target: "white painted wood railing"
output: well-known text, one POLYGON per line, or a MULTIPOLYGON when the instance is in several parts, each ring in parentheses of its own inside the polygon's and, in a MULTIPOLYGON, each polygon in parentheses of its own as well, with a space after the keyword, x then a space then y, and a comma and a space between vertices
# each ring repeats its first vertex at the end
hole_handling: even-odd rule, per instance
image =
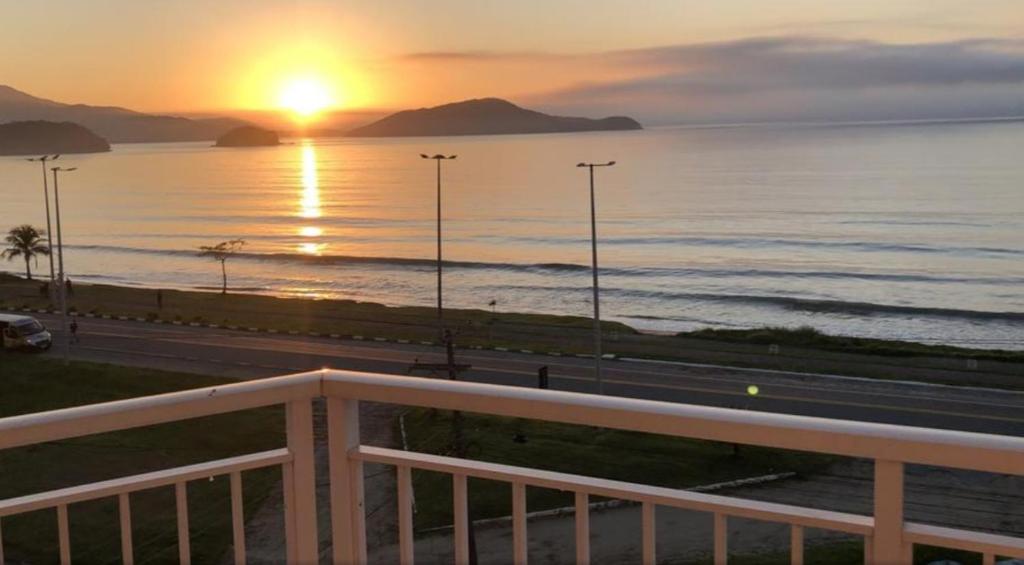
MULTIPOLYGON (((791 525, 791 563, 803 564, 804 528, 821 528, 865 537, 865 562, 877 564, 910 563, 915 543, 980 552, 988 565, 998 556, 1024 557, 1024 539, 905 522, 903 515, 904 464, 917 464, 1024 475, 1024 439, 1001 436, 795 416, 572 393, 330 370, 0 419, 0 449, 283 403, 286 408, 287 444, 285 448, 0 501, 0 517, 43 508, 56 508, 61 563, 71 562, 66 508, 72 503, 107 497, 119 497, 123 562, 133 562, 129 492, 175 484, 180 562, 189 563, 188 516, 184 485, 191 480, 221 474, 230 475, 235 562, 245 562, 241 471, 280 465, 283 471, 287 556, 290 563, 316 563, 319 555, 311 400, 320 396, 327 399, 332 557, 334 563, 364 563, 367 555, 363 495, 363 463, 382 463, 396 467, 400 562, 412 564, 414 553, 411 470, 418 469, 449 473, 453 482, 455 562, 469 561, 468 476, 508 482, 512 485, 513 563, 527 562, 526 488, 533 486, 575 492, 577 562, 586 563, 590 560, 588 498, 596 495, 640 502, 643 563, 655 563, 655 508, 660 505, 712 513, 714 562, 727 563, 729 518, 748 518, 791 525), (874 513, 866 516, 734 498, 556 472, 367 446, 360 443, 358 412, 360 401, 438 408, 865 458, 875 461, 874 513)), ((0 565, 3 559, 0 533, 0 565)))

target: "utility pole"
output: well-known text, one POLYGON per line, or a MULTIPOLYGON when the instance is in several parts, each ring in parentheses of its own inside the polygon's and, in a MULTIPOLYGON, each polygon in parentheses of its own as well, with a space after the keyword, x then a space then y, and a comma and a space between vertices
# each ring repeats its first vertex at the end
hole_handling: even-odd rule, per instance
MULTIPOLYGON (((457 382, 459 373, 467 371, 472 367, 468 364, 458 364, 455 357, 453 333, 449 330, 444 330, 443 337, 446 353, 446 363, 421 363, 417 360, 409 368, 409 372, 424 371, 435 375, 440 372, 446 373, 449 380, 457 382)), ((464 430, 464 424, 462 412, 455 409, 452 413, 452 450, 457 458, 466 459, 467 451, 464 430)), ((471 514, 467 518, 469 529, 469 540, 470 558, 469 565, 477 565, 477 557, 475 531, 471 514)), ((471 510, 467 508, 467 514, 471 510)))
POLYGON ((436 161, 436 235, 437 257, 437 306, 438 338, 443 342, 445 339, 445 332, 443 318, 442 277, 442 239, 441 216, 441 162, 445 160, 454 160, 458 155, 451 155, 447 156, 440 154, 429 156, 425 154, 420 154, 421 158, 426 159, 432 159, 436 161))
POLYGON ((57 231, 58 267, 59 268, 57 285, 58 285, 59 306, 61 313, 61 323, 62 333, 64 337, 64 351, 63 356, 65 365, 69 364, 70 335, 68 330, 65 277, 62 246, 62 238, 58 175, 59 172, 71 172, 76 170, 76 167, 68 168, 52 167, 54 183, 55 207, 55 214, 57 231))
POLYGON ((52 156, 46 155, 40 157, 25 159, 28 161, 41 163, 42 175, 44 182, 44 197, 46 217, 46 224, 47 244, 50 250, 48 257, 50 270, 50 282, 48 292, 50 304, 55 302, 56 293, 55 284, 55 275, 52 238, 51 217, 49 202, 49 198, 48 181, 46 167, 46 162, 58 159, 61 154, 56 154, 52 156))
POLYGON ((576 167, 589 168, 590 211, 591 215, 592 269, 593 289, 594 329, 594 347, 595 373, 597 384, 598 394, 604 394, 604 388, 601 364, 602 354, 602 341, 600 321, 600 311, 598 269, 596 223, 596 213, 594 179, 594 167, 609 167, 615 165, 615 160, 598 164, 592 163, 578 163, 576 167))

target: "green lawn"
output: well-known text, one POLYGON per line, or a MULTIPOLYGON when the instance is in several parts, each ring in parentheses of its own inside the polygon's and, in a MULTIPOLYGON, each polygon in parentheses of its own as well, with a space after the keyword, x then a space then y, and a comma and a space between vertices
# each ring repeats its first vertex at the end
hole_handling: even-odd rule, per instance
MULTIPOLYGON (((0 498, 4 498, 280 447, 284 445, 283 409, 267 408, 0 451, 0 498)), ((60 362, 39 357, 0 351, 0 417, 226 383, 227 379, 79 362, 65 368, 60 362)), ((231 544, 229 484, 226 477, 188 483, 193 563, 217 562, 231 544)), ((175 562, 177 553, 173 487, 165 487, 131 495, 136 563, 175 562)), ((116 498, 75 504, 69 507, 72 560, 87 563, 120 563, 120 544, 116 498)), ((49 563, 57 560, 56 512, 52 509, 4 518, 2 525, 5 556, 9 562, 49 563)), ((243 476, 246 514, 256 511, 281 477, 277 469, 247 472, 243 476)))
MULTIPOLYGON (((668 487, 688 487, 786 471, 807 474, 822 470, 836 459, 830 456, 744 446, 737 455, 729 444, 581 426, 469 414, 464 414, 464 425, 468 457, 474 459, 668 487), (525 443, 515 442, 516 433, 525 436, 525 443)), ((416 472, 413 477, 417 506, 416 526, 421 529, 451 524, 451 476, 428 472, 416 472)), ((451 412, 412 408, 404 417, 410 450, 439 454, 452 454, 451 412)), ((510 485, 480 480, 470 482, 471 511, 474 519, 510 515, 510 485)), ((531 487, 527 492, 529 511, 573 505, 573 494, 531 487)))

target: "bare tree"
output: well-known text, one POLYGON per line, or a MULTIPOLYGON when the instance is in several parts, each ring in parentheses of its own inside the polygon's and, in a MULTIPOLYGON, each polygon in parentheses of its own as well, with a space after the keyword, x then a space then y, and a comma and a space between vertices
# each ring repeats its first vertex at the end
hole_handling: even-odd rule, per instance
POLYGON ((38 255, 50 255, 50 250, 42 240, 42 232, 34 227, 26 224, 11 228, 4 240, 9 247, 0 252, 0 256, 12 260, 16 257, 22 257, 25 262, 27 280, 32 280, 30 263, 31 259, 37 259, 38 255))
POLYGON ((220 262, 222 269, 222 294, 227 294, 227 288, 226 261, 240 251, 245 242, 243 239, 235 239, 224 241, 212 246, 201 246, 198 255, 201 257, 210 257, 220 262))

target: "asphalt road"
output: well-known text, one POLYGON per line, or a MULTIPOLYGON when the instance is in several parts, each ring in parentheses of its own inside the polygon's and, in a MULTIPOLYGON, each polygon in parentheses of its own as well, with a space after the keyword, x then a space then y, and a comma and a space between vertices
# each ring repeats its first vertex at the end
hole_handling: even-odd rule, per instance
MULTIPOLYGON (((1024 436, 1024 392, 968 388, 714 366, 643 361, 618 360, 605 362, 605 393, 630 397, 795 414, 1024 436), (753 383, 761 389, 755 398, 747 394, 747 387, 753 383)), ((438 347, 274 334, 100 319, 80 319, 79 343, 71 346, 71 356, 76 359, 219 375, 242 379, 265 377, 326 367, 406 375, 412 362, 443 362, 443 350, 438 347)), ((549 369, 551 389, 595 392, 592 359, 477 350, 457 350, 457 362, 473 365, 460 379, 516 386, 537 386, 537 369, 546 365, 549 369)), ((60 328, 59 319, 51 314, 38 316, 49 328, 60 328)), ((55 331, 56 345, 47 355, 61 355, 59 329, 55 331)))

